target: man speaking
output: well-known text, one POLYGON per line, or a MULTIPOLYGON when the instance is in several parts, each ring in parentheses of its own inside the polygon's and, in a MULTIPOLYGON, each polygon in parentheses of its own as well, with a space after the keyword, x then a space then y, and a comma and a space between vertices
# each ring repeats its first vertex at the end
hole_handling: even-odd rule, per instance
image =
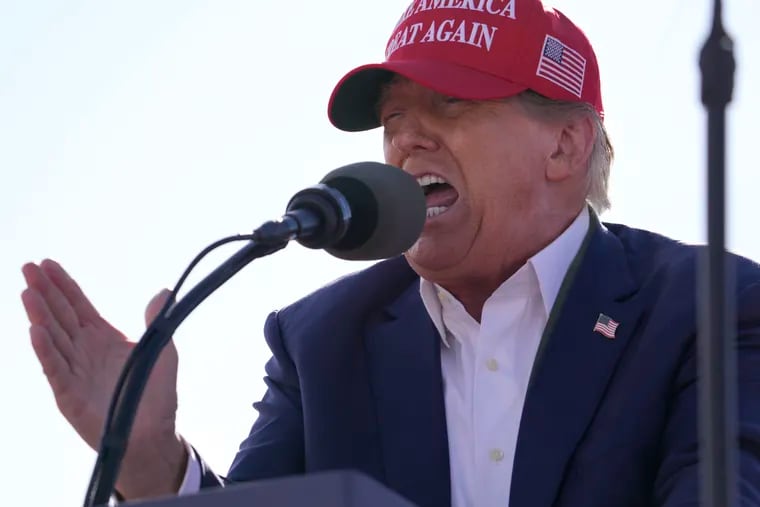
MULTIPOLYGON (((138 413, 117 485, 120 496, 130 499, 189 492, 222 484, 349 467, 370 475, 421 507, 517 506, 612 507, 698 505, 696 310, 697 248, 645 231, 599 221, 608 205, 607 188, 613 148, 605 130, 600 76, 594 51, 582 30, 560 12, 546 8, 537 0, 416 0, 405 10, 387 42, 386 61, 354 69, 340 80, 329 102, 329 118, 337 128, 352 132, 382 127, 385 161, 415 177, 425 192, 427 220, 417 242, 405 253, 331 284, 269 316, 264 333, 273 355, 266 367, 267 393, 256 406, 259 414, 224 479, 214 473, 175 427, 177 357, 173 345, 166 349, 153 373, 138 413)), ((22 296, 31 324, 31 341, 64 416, 90 446, 97 448, 112 389, 133 344, 101 317, 76 284, 54 261, 23 266, 28 286, 22 296)), ((739 492, 743 506, 760 506, 760 268, 748 260, 732 256, 736 274, 739 429, 739 492)), ((162 292, 147 307, 149 322, 167 296, 162 292)))

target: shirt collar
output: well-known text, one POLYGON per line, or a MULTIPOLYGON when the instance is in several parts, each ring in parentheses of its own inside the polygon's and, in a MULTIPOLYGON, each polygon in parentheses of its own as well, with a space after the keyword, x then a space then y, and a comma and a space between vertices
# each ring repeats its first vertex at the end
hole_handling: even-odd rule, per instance
POLYGON ((567 229, 551 243, 532 257, 529 261, 534 267, 547 316, 550 315, 562 283, 572 262, 579 250, 582 244, 589 227, 590 218, 588 209, 585 205, 581 212, 567 229))
MULTIPOLYGON (((571 263, 581 246, 589 227, 590 220, 588 207, 584 206, 582 210, 570 226, 548 245, 528 260, 527 264, 531 265, 534 271, 546 313, 548 317, 556 300, 559 290, 571 263)), ((454 298, 445 289, 421 277, 420 286, 420 293, 423 303, 439 333, 444 344, 449 347, 442 316, 442 304, 439 298, 443 295, 454 298)))

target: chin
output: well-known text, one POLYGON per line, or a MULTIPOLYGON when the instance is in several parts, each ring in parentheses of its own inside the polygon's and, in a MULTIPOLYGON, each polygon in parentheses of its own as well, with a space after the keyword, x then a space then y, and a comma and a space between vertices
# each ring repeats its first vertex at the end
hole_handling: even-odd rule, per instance
POLYGON ((433 245, 432 242, 420 240, 409 250, 404 254, 407 261, 415 272, 416 272, 422 277, 433 281, 437 278, 436 274, 441 274, 449 270, 461 262, 461 258, 457 256, 453 248, 433 245))

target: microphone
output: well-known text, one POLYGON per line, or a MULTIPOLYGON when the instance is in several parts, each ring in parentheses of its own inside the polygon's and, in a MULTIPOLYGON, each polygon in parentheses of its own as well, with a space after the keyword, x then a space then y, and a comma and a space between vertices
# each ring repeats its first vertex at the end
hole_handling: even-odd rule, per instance
POLYGON ((290 200, 286 208, 286 213, 278 220, 265 223, 253 233, 254 240, 266 244, 273 244, 294 239, 303 246, 314 249, 324 249, 333 256, 347 260, 377 260, 399 255, 411 247, 420 235, 426 218, 426 206, 424 193, 415 178, 396 167, 376 162, 359 162, 336 169, 327 174, 318 184, 299 191, 290 200))
POLYGON ((108 503, 116 482, 139 402, 153 366, 175 330, 193 310, 214 291, 253 260, 283 249, 292 238, 309 248, 322 248, 339 258, 350 260, 369 260, 387 258, 401 254, 412 246, 421 232, 426 218, 426 207, 424 194, 416 179, 396 167, 374 162, 360 162, 337 169, 327 174, 319 184, 296 193, 287 205, 285 215, 278 220, 265 223, 250 235, 229 237, 215 243, 199 254, 182 276, 172 292, 176 294, 193 266, 209 251, 231 240, 252 239, 249 243, 209 274, 182 299, 175 302, 170 299, 132 351, 117 382, 111 401, 97 458, 86 494, 85 507, 108 503))

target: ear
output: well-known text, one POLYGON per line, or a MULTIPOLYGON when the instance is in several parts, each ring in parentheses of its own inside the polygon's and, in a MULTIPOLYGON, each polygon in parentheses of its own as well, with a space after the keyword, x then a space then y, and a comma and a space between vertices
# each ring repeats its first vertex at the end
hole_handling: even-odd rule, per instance
POLYGON ((569 117, 558 127, 555 150, 549 158, 549 162, 547 170, 547 180, 554 182, 558 182, 581 173, 585 173, 592 150, 596 133, 596 128, 593 120, 589 114, 576 114, 569 117))

